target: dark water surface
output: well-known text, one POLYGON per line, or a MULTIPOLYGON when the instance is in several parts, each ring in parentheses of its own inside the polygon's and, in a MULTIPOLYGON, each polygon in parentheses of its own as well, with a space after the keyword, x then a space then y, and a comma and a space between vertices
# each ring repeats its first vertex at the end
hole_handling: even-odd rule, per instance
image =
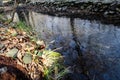
POLYGON ((115 26, 111 24, 103 24, 98 21, 92 20, 94 21, 87 20, 83 20, 79 18, 74 18, 58 17, 40 14, 41 13, 32 12, 32 15, 30 13, 30 18, 29 16, 32 25, 33 25, 36 32, 39 38, 45 40, 49 46, 47 46, 53 50, 59 48, 57 51, 61 52, 65 58, 65 64, 71 66, 76 65, 75 61, 76 62, 77 61, 79 53, 79 50, 82 52, 83 55, 86 59, 86 68, 88 69, 90 77, 93 80, 120 80, 120 57, 120 26, 115 26), (76 50, 76 46, 80 48, 76 50), (34 16, 34 17, 31 18, 31 16, 34 16))

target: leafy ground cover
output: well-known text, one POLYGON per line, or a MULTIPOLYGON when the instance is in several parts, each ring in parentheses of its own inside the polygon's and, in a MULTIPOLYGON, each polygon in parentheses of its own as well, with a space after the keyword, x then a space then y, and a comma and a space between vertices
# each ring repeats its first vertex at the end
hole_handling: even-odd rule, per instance
MULTIPOLYGON (((7 64, 6 62, 3 68, 3 65, 0 69, 0 70, 3 69, 3 73, 7 72, 7 70, 9 69, 6 65, 6 67, 4 70, 5 65, 8 64, 9 63, 9 66, 13 66, 11 65, 14 61, 17 63, 12 65, 15 66, 16 64, 19 65, 25 69, 27 73, 27 75, 29 75, 32 80, 43 80, 41 79, 48 80, 60 80, 63 76, 68 70, 66 69, 65 68, 62 62, 63 62, 63 57, 60 55, 61 54, 50 50, 46 50, 46 44, 41 40, 37 40, 32 33, 22 22, 19 23, 15 24, 15 26, 14 27, 9 25, 9 27, 0 27, 0 56, 5 58, 7 58, 2 60, 9 60, 7 64), (8 68, 6 71, 5 70, 7 68, 8 68), (10 58, 10 59, 6 59, 8 58, 10 58), (12 58, 12 61, 9 61, 11 60, 12 58)), ((1 62, 0 65, 2 65, 3 63, 3 61, 2 64, 1 62)), ((2 75, 1 73, 0 75, 2 75)))

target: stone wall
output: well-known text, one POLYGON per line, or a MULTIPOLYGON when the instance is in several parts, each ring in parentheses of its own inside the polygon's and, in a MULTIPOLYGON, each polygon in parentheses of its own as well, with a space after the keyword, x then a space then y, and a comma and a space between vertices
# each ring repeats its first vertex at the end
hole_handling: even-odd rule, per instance
POLYGON ((65 1, 63 2, 67 1, 71 1, 82 2, 89 2, 87 1, 94 2, 100 2, 109 3, 115 1, 116 1, 120 2, 120 0, 32 0, 30 1, 34 3, 35 2, 42 2, 46 1, 50 2, 59 1, 65 1))

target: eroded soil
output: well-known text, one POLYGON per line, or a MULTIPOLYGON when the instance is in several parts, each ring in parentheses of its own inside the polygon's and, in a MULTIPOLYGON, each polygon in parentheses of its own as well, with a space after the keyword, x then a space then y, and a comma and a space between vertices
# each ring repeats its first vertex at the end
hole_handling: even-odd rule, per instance
POLYGON ((32 80, 29 75, 28 75, 26 70, 21 66, 17 64, 17 62, 13 59, 9 57, 1 56, 0 57, 0 80, 32 80))

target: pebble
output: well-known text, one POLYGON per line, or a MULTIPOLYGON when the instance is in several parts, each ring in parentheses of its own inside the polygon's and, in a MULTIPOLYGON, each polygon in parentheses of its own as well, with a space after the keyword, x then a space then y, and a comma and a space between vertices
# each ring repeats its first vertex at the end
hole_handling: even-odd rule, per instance
POLYGON ((7 67, 3 67, 1 68, 0 69, 0 74, 2 74, 6 72, 7 72, 7 67))
POLYGON ((4 44, 0 44, 0 51, 4 46, 4 44))

